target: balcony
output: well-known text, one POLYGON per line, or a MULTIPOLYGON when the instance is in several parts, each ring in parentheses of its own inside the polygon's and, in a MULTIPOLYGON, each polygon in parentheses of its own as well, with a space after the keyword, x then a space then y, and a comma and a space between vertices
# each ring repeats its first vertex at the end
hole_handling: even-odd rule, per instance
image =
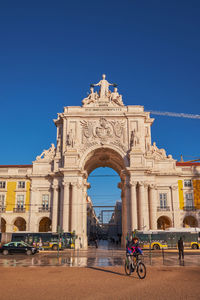
POLYGON ((39 207, 38 211, 41 212, 50 212, 51 210, 51 208, 49 207, 45 207, 41 206, 43 207, 39 207))
POLYGON ((193 206, 184 206, 183 209, 185 211, 196 211, 196 208, 193 206))
POLYGON ((25 213, 26 211, 27 210, 23 207, 17 207, 13 209, 13 212, 16 213, 25 213))
POLYGON ((170 211, 170 207, 168 206, 164 206, 166 207, 157 207, 157 211, 170 211))

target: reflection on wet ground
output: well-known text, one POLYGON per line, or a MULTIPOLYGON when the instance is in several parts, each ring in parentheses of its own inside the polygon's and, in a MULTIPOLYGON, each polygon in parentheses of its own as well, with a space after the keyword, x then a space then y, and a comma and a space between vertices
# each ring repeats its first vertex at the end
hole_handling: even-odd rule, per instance
MULTIPOLYGON (((54 266, 87 267, 97 267, 116 266, 120 266, 124 264, 124 255, 121 255, 121 253, 117 253, 113 256, 109 251, 104 251, 104 253, 100 253, 100 255, 96 252, 86 256, 86 253, 78 253, 76 252, 72 253, 68 253, 62 252, 58 257, 56 253, 39 253, 34 256, 18 255, 10 255, 5 257, 2 255, 0 255, 0 266, 9 267, 15 267, 22 266, 20 267, 41 266, 54 266)), ((171 254, 166 252, 163 258, 161 251, 160 253, 154 253, 151 257, 148 252, 143 255, 143 260, 146 265, 157 265, 175 266, 179 265, 178 255, 175 253, 171 254)), ((189 255, 185 255, 185 266, 200 266, 200 254, 194 255, 187 254, 189 255)))
POLYGON ((0 257, 0 266, 8 267, 13 266, 11 267, 23 266, 21 267, 40 266, 63 266, 78 267, 107 266, 122 265, 123 263, 123 258, 116 258, 114 259, 110 257, 89 257, 71 256, 67 256, 63 254, 58 257, 57 256, 53 257, 51 256, 53 255, 45 254, 47 255, 42 254, 38 254, 32 257, 31 257, 15 255, 9 256, 5 258, 6 257, 0 257))
MULTIPOLYGON (((12 255, 4 256, 0 253, 0 266, 7 267, 26 267, 49 266, 76 267, 99 267, 116 266, 120 266, 124 265, 125 255, 125 251, 119 248, 112 248, 104 242, 96 249, 95 247, 90 248, 86 251, 80 250, 71 250, 59 251, 59 253, 51 251, 47 252, 42 251, 34 256, 20 255, 12 255)), ((167 266, 179 266, 178 251, 171 252, 158 250, 159 251, 144 251, 144 255, 142 257, 143 262, 147 265, 160 266, 164 265, 167 266)), ((195 251, 185 252, 185 257, 184 266, 200 266, 200 250, 195 251)))

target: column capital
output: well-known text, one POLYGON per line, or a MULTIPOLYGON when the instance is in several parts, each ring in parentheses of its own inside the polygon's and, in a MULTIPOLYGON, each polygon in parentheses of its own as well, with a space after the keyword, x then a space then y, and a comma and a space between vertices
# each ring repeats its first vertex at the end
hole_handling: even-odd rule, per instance
POLYGON ((79 189, 83 187, 83 184, 82 184, 78 182, 73 182, 72 181, 71 186, 75 187, 79 189))
POLYGON ((144 186, 144 182, 142 181, 138 181, 138 185, 140 186, 144 186))
POLYGON ((69 187, 70 183, 70 182, 64 179, 63 178, 62 185, 65 186, 69 187))
POLYGON ((133 180, 130 180, 130 183, 129 183, 131 187, 136 187, 136 186, 138 182, 133 180))
POLYGON ((150 183, 149 185, 150 189, 154 189, 157 190, 157 185, 154 183, 150 183))
POLYGON ((177 191, 178 187, 177 185, 173 185, 172 184, 171 189, 175 191, 176 189, 177 191))
POLYGON ((52 184, 52 189, 57 190, 59 189, 59 185, 57 184, 52 184))

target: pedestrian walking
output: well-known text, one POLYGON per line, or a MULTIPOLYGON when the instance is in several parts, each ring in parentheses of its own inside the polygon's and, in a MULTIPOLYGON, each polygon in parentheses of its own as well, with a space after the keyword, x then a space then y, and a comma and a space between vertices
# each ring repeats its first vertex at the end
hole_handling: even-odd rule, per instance
POLYGON ((179 258, 179 264, 180 262, 180 265, 182 260, 184 266, 184 245, 182 237, 180 237, 179 241, 178 239, 178 244, 179 258))

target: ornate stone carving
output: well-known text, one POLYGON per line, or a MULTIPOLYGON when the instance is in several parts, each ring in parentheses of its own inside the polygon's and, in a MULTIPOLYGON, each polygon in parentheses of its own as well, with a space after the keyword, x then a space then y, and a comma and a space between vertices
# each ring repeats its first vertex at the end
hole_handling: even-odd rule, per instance
POLYGON ((123 131, 125 123, 125 121, 113 121, 111 122, 113 125, 113 127, 115 135, 119 138, 122 136, 123 131))
POLYGON ((104 73, 102 76, 102 80, 101 80, 96 84, 91 84, 90 93, 87 97, 82 100, 82 103, 83 107, 94 106, 94 107, 105 106, 124 106, 121 94, 120 96, 116 87, 117 85, 113 83, 113 84, 108 82, 105 78, 107 77, 104 73), (99 93, 93 91, 95 86, 100 86, 99 93), (114 91, 112 93, 109 89, 109 85, 114 87, 114 91))
POLYGON ((148 148, 146 154, 148 156, 150 156, 158 160, 168 159, 172 159, 172 156, 170 155, 169 154, 167 158, 166 151, 163 149, 158 149, 158 147, 157 147, 155 142, 153 142, 153 145, 148 144, 148 148))
POLYGON ((172 184, 171 189, 175 191, 176 189, 177 191, 178 187, 177 185, 173 185, 172 184))
POLYGON ((130 186, 136 187, 138 182, 136 181, 130 180, 130 186))
POLYGON ((99 122, 99 126, 96 127, 95 132, 96 136, 100 138, 101 139, 107 139, 113 136, 113 128, 110 122, 109 123, 106 119, 102 117, 99 122))
POLYGON ((36 161, 50 161, 54 158, 55 154, 55 151, 56 149, 53 143, 52 143, 50 148, 47 150, 45 150, 41 153, 42 154, 36 157, 36 161))
POLYGON ((64 186, 69 188, 70 184, 70 183, 67 179, 63 179, 62 184, 64 186))
POLYGON ((136 130, 134 129, 135 130, 131 131, 130 146, 132 148, 138 147, 137 146, 139 143, 139 138, 138 138, 136 130))
POLYGON ((67 134, 66 139, 66 145, 71 148, 74 148, 74 144, 75 144, 74 138, 72 130, 69 130, 71 131, 67 134))
POLYGON ((112 94, 111 92, 110 100, 112 101, 119 106, 124 106, 122 99, 122 98, 121 94, 120 96, 117 90, 117 88, 114 88, 114 92, 112 94))
POLYGON ((123 144, 123 133, 125 122, 126 121, 110 121, 103 117, 102 117, 97 121, 80 121, 82 128, 82 141, 84 145, 84 149, 90 147, 94 145, 99 144, 103 145, 105 143, 115 144, 124 150, 125 148, 123 144))
POLYGON ((90 95, 89 93, 88 97, 84 98, 82 101, 83 106, 86 106, 91 103, 95 103, 98 98, 98 95, 96 91, 94 94, 94 89, 92 86, 90 89, 90 95))
POLYGON ((157 187, 154 183, 150 183, 149 185, 150 189, 155 189, 156 191, 157 187))

